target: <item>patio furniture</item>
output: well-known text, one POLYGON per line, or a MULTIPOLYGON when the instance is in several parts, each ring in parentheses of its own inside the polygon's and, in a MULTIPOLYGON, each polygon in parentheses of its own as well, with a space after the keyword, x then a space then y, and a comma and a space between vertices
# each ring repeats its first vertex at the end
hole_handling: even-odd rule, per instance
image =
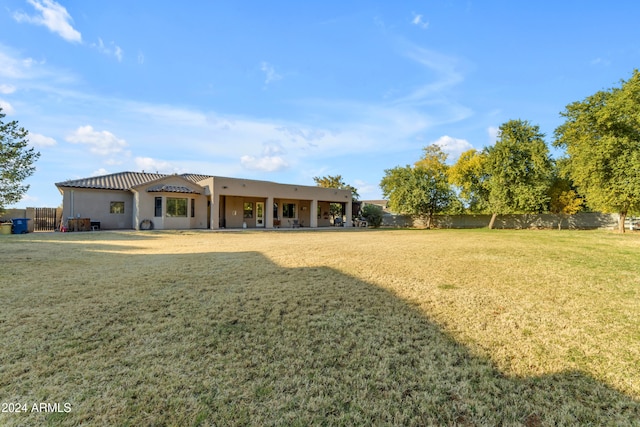
POLYGON ((356 227, 368 227, 368 221, 363 219, 356 219, 355 222, 356 227))

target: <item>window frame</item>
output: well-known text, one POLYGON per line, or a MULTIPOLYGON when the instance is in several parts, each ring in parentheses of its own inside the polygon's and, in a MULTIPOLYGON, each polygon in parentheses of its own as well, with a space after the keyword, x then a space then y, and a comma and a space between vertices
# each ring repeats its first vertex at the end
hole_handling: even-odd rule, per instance
POLYGON ((283 203, 282 206, 282 218, 285 219, 293 219, 297 218, 297 204, 295 203, 283 203))
POLYGON ((125 202, 123 201, 111 201, 110 204, 109 213, 112 214, 125 214, 125 202))
POLYGON ((165 216, 175 218, 187 218, 188 206, 188 198, 184 198, 166 197, 166 209, 165 216))
POLYGON ((154 217, 162 217, 162 212, 163 206, 162 199, 164 199, 160 196, 156 196, 154 200, 154 217))
POLYGON ((254 216, 254 203, 252 202, 244 202, 243 205, 243 218, 246 219, 252 219, 254 216))

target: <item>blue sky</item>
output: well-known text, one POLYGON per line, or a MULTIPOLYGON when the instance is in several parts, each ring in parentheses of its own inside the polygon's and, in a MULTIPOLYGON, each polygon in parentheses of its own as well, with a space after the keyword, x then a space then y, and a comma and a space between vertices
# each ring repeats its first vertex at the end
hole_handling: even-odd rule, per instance
POLYGON ((9 120, 17 120, 30 131, 30 143, 42 153, 27 196, 15 207, 60 205, 61 197, 53 183, 70 179, 123 171, 206 174, 312 185, 314 176, 338 175, 358 189, 362 199, 380 199, 379 184, 385 169, 416 162, 427 144, 439 143, 454 161, 461 151, 493 144, 497 127, 509 119, 523 119, 539 125, 549 144, 565 106, 630 77, 634 68, 640 67, 640 2, 634 1, 374 1, 244 1, 172 2, 166 1, 4 0, 0 8, 0 105, 9 120))

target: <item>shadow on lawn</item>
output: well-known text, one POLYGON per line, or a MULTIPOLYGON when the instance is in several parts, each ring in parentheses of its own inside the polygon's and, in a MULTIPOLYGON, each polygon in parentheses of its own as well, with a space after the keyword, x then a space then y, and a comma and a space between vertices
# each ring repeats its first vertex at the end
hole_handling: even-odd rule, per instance
MULTIPOLYGON (((281 268, 259 253, 245 252, 162 256, 163 275, 150 277, 142 266, 157 266, 153 255, 99 254, 129 267, 128 279, 119 294, 102 292, 101 277, 85 273, 94 283, 84 288, 82 299, 90 298, 92 306, 84 306, 76 293, 57 288, 59 309, 48 303, 46 312, 64 311, 64 321, 47 331, 51 318, 37 314, 41 306, 32 305, 29 320, 33 331, 40 331, 38 346, 47 352, 35 352, 23 347, 13 334, 11 310, 25 312, 29 300, 13 301, 0 330, 12 344, 0 348, 7 380, 0 382, 0 396, 21 398, 39 396, 53 401, 72 402, 73 410, 67 414, 27 415, 63 425, 102 423, 117 425, 459 425, 635 425, 640 418, 640 403, 578 371, 531 378, 510 378, 503 375, 486 359, 473 354, 420 312, 386 290, 325 267, 281 268), (32 367, 27 373, 20 371, 25 364, 32 367)), ((21 423, 29 419, 3 415, 0 420, 21 423)), ((80 247, 74 248, 89 258, 99 256, 80 247)))

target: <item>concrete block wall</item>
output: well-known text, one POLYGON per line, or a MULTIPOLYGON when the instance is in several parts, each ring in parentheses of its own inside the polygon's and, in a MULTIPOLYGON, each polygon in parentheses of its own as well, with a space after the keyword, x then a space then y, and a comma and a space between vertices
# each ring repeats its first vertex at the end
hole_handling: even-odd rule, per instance
MULTIPOLYGON (((558 221, 562 221, 562 229, 613 229, 617 228, 618 215, 592 212, 582 212, 567 218, 562 218, 556 215, 548 214, 498 215, 494 225, 495 229, 558 229, 558 221)), ((434 218, 435 228, 479 228, 488 227, 492 215, 436 215, 434 218)), ((382 226, 387 227, 412 227, 421 228, 425 226, 422 221, 413 219, 404 215, 384 214, 382 226)), ((630 225, 628 221, 627 228, 630 225)))

